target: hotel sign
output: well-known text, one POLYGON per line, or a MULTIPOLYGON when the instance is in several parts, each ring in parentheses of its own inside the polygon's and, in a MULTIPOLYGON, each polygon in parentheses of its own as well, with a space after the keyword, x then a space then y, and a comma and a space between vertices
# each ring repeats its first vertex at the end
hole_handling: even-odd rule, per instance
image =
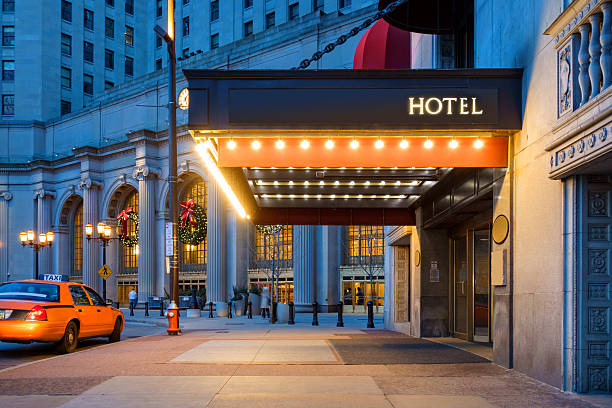
POLYGON ((483 115, 483 110, 476 106, 478 105, 477 97, 473 97, 469 98, 465 97, 444 97, 440 98, 436 97, 409 97, 408 109, 409 115, 441 115, 451 116, 455 114, 464 115, 483 115))

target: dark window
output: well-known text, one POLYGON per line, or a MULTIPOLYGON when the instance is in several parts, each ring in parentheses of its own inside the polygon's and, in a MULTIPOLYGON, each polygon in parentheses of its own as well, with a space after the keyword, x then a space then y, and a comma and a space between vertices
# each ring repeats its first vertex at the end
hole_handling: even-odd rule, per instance
POLYGON ((244 37, 247 37, 252 35, 253 33, 253 23, 252 21, 248 21, 244 23, 244 37))
POLYGON ((105 49, 105 68, 112 70, 114 69, 114 52, 111 50, 105 49))
POLYGON ((71 55, 72 45, 72 37, 69 35, 62 33, 61 36, 61 53, 69 56, 71 55))
POLYGON ((210 49, 215 49, 219 47, 219 34, 217 33, 210 36, 210 49))
POLYGON ((182 56, 185 58, 187 58, 189 55, 189 48, 184 48, 182 52, 182 56))
POLYGON ((274 26, 275 26, 275 13, 273 12, 266 14, 265 19, 266 29, 268 29, 274 26))
POLYGON ((182 3, 184 5, 188 4, 189 2, 189 0, 183 0, 182 3))
POLYGON ((299 17, 299 5, 298 3, 294 3, 290 5, 289 6, 289 20, 293 20, 299 17))
POLYGON ((61 18, 66 21, 71 22, 72 20, 72 3, 69 2, 65 0, 62 0, 61 7, 61 18))
POLYGON ((105 19, 105 36, 109 38, 114 38, 114 20, 111 19, 107 17, 105 19))
POLYGON ((89 95, 93 95, 94 92, 93 87, 93 76, 85 74, 84 73, 83 82, 83 91, 84 93, 89 95))
POLYGON ((317 11, 323 9, 324 7, 324 1, 322 0, 313 0, 313 11, 317 11))
POLYGON ((15 0, 3 0, 2 3, 2 11, 5 12, 14 12, 15 10, 15 0))
POLYGON ((114 87, 114 83, 110 81, 105 81, 105 90, 108 90, 114 87))
POLYGON ((133 58, 129 57, 126 57, 125 60, 125 75, 132 76, 134 75, 134 62, 133 58))
POLYGON ((134 31, 133 27, 127 26, 126 24, 125 29, 125 44, 128 45, 133 46, 134 44, 134 31))
POLYGON ((162 59, 157 59, 155 62, 155 70, 162 70, 162 59))
POLYGON ((158 36, 155 36, 155 44, 156 48, 160 48, 162 45, 162 38, 158 36))
POLYGON ((157 0, 156 5, 156 17, 161 17, 163 14, 163 7, 162 0, 157 0))
POLYGON ((134 14, 134 0, 126 0, 125 3, 125 13, 132 15, 134 14))
POLYGON ((60 285, 28 282, 11 282, 0 285, 0 299, 25 300, 53 302, 60 302, 60 285))
POLYGON ((94 60, 94 46, 91 42, 84 41, 83 50, 83 57, 84 61, 91 62, 95 61, 94 60))
POLYGON ((94 12, 90 10, 86 9, 84 9, 84 28, 91 30, 95 29, 94 28, 94 12))
POLYGON ((92 301, 94 306, 106 306, 105 302, 104 301, 100 295, 92 289, 86 286, 84 286, 85 289, 89 295, 92 301))
POLYGON ((12 81, 14 80, 15 70, 15 61, 9 60, 4 60, 6 61, 2 61, 2 80, 12 81))
POLYGON ((217 0, 213 0, 210 4, 210 21, 215 21, 219 19, 219 1, 217 0))
POLYGON ((253 6, 253 0, 244 0, 244 9, 249 8, 253 6))
POLYGON ((189 36, 189 16, 183 18, 183 36, 189 36))
POLYGON ((2 45, 5 46, 14 46, 15 44, 15 27, 13 26, 3 26, 2 37, 2 45))
POLYGON ((61 86, 67 88, 71 88, 71 69, 65 67, 61 67, 61 86))
POLYGON ((14 115, 14 95, 2 95, 2 114, 5 115, 14 115))
POLYGON ((350 7, 351 5, 351 0, 339 0, 338 3, 338 8, 343 9, 341 8, 350 7))
POLYGON ((61 100, 61 115, 65 115, 70 113, 71 111, 71 101, 61 100))
POLYGON ((90 305, 90 302, 85 291, 84 291, 82 286, 78 285, 70 285, 69 287, 70 293, 72 297, 74 305, 90 305))
POLYGON ((114 7, 114 0, 106 0, 105 2, 107 3, 105 4, 111 7, 114 7))

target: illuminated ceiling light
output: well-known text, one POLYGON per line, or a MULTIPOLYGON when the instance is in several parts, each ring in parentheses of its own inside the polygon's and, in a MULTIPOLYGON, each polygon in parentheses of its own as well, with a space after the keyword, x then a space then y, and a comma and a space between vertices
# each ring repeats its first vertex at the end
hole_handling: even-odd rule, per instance
POLYGON ((230 139, 227 143, 227 148, 231 150, 234 150, 237 146, 236 142, 232 139, 230 139))
POLYGON ((363 168, 362 167, 357 167, 356 169, 359 173, 363 168))
POLYGON ((382 149, 384 146, 384 142, 379 138, 375 143, 374 145, 376 149, 382 149))
POLYGON ((427 149, 431 149, 434 145, 433 141, 432 141, 428 138, 427 138, 424 144, 424 147, 427 149))
POLYGON ((348 193, 347 195, 346 193, 344 196, 345 199, 348 199, 349 197, 348 193))
POLYGON ((355 185, 355 181, 351 180, 349 184, 351 185, 349 186, 354 186, 355 185))
POLYGON ((398 168, 399 167, 396 166, 392 167, 392 170, 397 170, 398 168))
POLYGON ((324 186, 325 185, 324 181, 320 181, 319 184, 320 186, 324 186))
POLYGON ((300 142, 300 147, 303 149, 308 149, 310 146, 310 142, 307 140, 305 139, 300 142))
POLYGON ((365 183, 365 186, 369 186, 370 185, 370 181, 368 180, 369 181, 365 181, 364 185, 365 183))
POLYGON ((251 144, 252 149, 257 150, 259 150, 261 147, 261 142, 257 141, 259 140, 254 140, 251 144))
POLYGON ((405 195, 401 195, 400 197, 401 199, 405 199, 408 197, 405 195))
POLYGON ((282 139, 278 139, 275 144, 276 148, 280 150, 285 148, 285 143, 282 139))
POLYGON ((309 181, 305 181, 304 184, 304 186, 308 186, 309 185, 309 181))
POLYGON ((337 179, 334 183, 335 186, 338 186, 340 183, 337 179))
POLYGON ((360 193, 358 196, 358 199, 362 199, 363 197, 362 193, 361 195, 360 193))
POLYGON ((353 139, 350 143, 350 148, 353 149, 357 149, 359 146, 359 142, 355 139, 353 139))
POLYGON ((407 140, 403 139, 402 139, 399 144, 400 148, 403 149, 407 149, 409 146, 409 142, 407 140))
POLYGON ((372 195, 371 198, 374 199, 376 198, 376 195, 372 195))
POLYGON ((269 196, 266 194, 262 194, 261 198, 262 196, 262 198, 266 198, 269 196))
POLYGON ((380 185, 383 186, 387 183, 383 180, 383 181, 380 182, 380 185))
POLYGON ((280 199, 281 198, 281 194, 277 194, 276 197, 276 198, 280 199))
POLYGON ((325 147, 329 150, 333 149, 334 147, 334 142, 330 139, 328 139, 325 143, 325 147))
POLYGON ((295 198, 295 196, 296 195, 292 194, 290 196, 291 199, 295 198))
POLYGON ((456 149, 459 145, 458 141, 454 138, 449 142, 449 147, 452 149, 456 149))
POLYGON ((276 179, 273 184, 276 186, 280 185, 279 184, 279 183, 276 179))
POLYGON ((478 149, 482 148, 484 146, 484 142, 479 138, 474 142, 474 147, 478 149))
POLYGON ((309 195, 308 194, 304 194, 303 198, 306 199, 310 198, 309 197, 309 195))
POLYGON ((319 193, 317 196, 317 199, 321 199, 322 197, 321 193, 320 195, 319 193))
POLYGON ((399 180, 395 182, 396 187, 397 186, 400 186, 401 182, 399 180))
POLYGON ((261 185, 263 184, 262 180, 258 180, 257 179, 256 184, 261 185))
POLYGON ((293 186, 294 184, 294 183, 291 179, 288 184, 290 185, 288 186, 293 186))
POLYGON ((335 197, 335 194, 333 194, 329 197, 332 199, 335 199, 336 195, 335 197))
POLYGON ((288 167, 289 170, 293 170, 293 167, 291 166, 288 167))
POLYGON ((305 167, 305 170, 308 171, 310 170, 310 167, 305 167))
POLYGON ((389 199, 390 197, 390 195, 388 194, 384 196, 385 199, 389 199))

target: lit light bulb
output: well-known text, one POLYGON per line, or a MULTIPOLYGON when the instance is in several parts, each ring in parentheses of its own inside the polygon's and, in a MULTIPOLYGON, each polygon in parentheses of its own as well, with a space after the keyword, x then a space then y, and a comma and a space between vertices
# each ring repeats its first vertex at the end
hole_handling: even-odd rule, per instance
POLYGON ((317 196, 317 199, 321 199, 322 197, 321 193, 320 195, 319 193, 317 196))
POLYGON ((304 199, 308 199, 309 197, 309 195, 308 194, 304 194, 304 199))
POLYGON ((320 186, 324 186, 325 185, 324 181, 320 181, 319 184, 320 186))
POLYGON ((282 139, 278 139, 275 144, 276 148, 280 150, 285 148, 285 143, 282 139))
POLYGON ((474 142, 474 147, 478 149, 482 148, 484 146, 484 142, 479 138, 474 142))
POLYGON ((334 183, 335 186, 338 186, 340 183, 337 179, 334 183))
POLYGON ((409 144, 407 140, 403 139, 402 139, 399 145, 401 149, 407 149, 409 146, 409 144))
POLYGON ((457 140, 453 138, 449 143, 449 147, 453 149, 455 149, 457 148, 459 144, 457 140))
POLYGON ((395 182, 396 187, 397 186, 400 186, 401 182, 399 180, 395 182))
POLYGON ((231 150, 234 150, 237 146, 236 142, 232 139, 230 139, 227 143, 227 148, 231 150))
POLYGON ((280 185, 279 184, 279 183, 276 179, 273 184, 276 186, 280 185))
POLYGON ((374 145, 376 149, 382 149, 384 146, 384 142, 380 139, 378 139, 375 143, 374 145))
POLYGON ((371 198, 374 199, 376 198, 376 195, 372 195, 371 198))
POLYGON ((355 139, 353 139, 350 143, 350 148, 353 149, 357 149, 359 146, 359 142, 355 139))
POLYGON ((355 181, 351 180, 349 184, 351 185, 349 186, 354 186, 355 185, 355 181))
POLYGON ((362 199, 363 197, 362 193, 361 195, 360 193, 358 196, 358 199, 362 199))
POLYGON ((291 179, 288 184, 290 185, 288 186, 293 186, 294 184, 294 183, 291 179))
POLYGON ((276 197, 276 198, 280 199, 281 198, 281 194, 277 194, 276 197))
POLYGON ((433 147, 434 143, 429 139, 427 139, 424 144, 424 147, 427 149, 431 149, 433 147))
POLYGON ((389 199, 390 197, 390 195, 388 194, 384 196, 385 199, 389 199))
POLYGON ((369 186, 370 185, 370 181, 365 181, 365 186, 369 186))
POLYGON ((293 195, 292 193, 290 196, 291 199, 294 199, 295 197, 294 193, 293 195))
POLYGON ((255 150, 259 150, 261 147, 261 142, 257 141, 259 140, 255 140, 251 143, 251 147, 255 150))
POLYGON ((383 180, 383 181, 380 182, 380 185, 383 186, 387 183, 383 180))
POLYGON ((334 145, 334 142, 330 139, 328 139, 325 143, 325 147, 330 150, 333 149, 334 145))
POLYGON ((303 149, 308 149, 310 146, 310 142, 307 140, 305 139, 300 142, 300 147, 303 149))
POLYGON ((309 181, 305 181, 304 184, 304 186, 308 186, 309 185, 309 181))
POLYGON ((332 199, 335 199, 336 195, 335 197, 335 194, 333 194, 329 197, 332 199))
POLYGON ((347 195, 346 193, 344 196, 345 199, 348 199, 349 197, 348 193, 347 195))

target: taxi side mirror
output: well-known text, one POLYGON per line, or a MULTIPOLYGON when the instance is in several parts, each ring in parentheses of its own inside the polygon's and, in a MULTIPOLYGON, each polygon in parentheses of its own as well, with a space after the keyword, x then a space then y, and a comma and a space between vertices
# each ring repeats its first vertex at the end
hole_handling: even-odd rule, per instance
POLYGON ((110 299, 106 299, 106 304, 107 306, 111 306, 113 305, 113 301, 110 299))

